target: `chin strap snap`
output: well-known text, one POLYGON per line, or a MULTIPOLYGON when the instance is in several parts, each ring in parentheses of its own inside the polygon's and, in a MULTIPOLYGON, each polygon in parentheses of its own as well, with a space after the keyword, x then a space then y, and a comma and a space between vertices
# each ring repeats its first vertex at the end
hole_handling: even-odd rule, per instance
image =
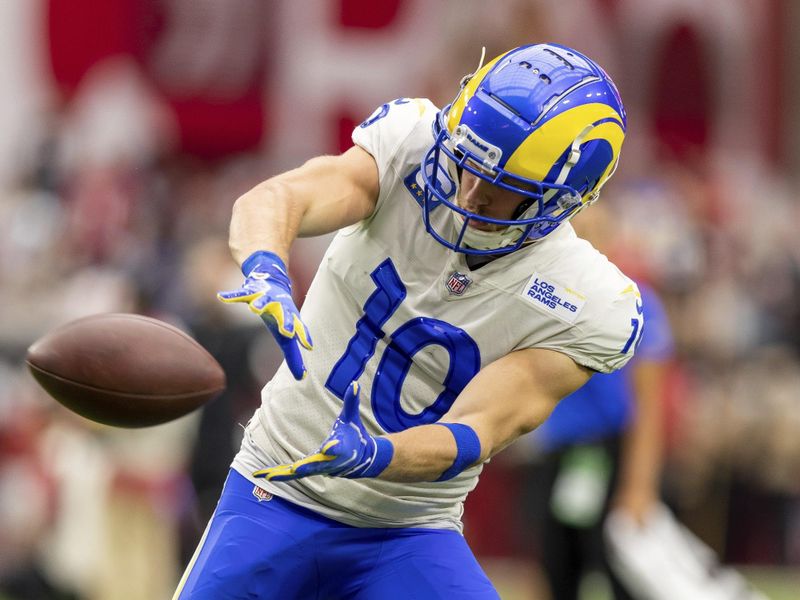
MULTIPOLYGON (((568 157, 561 169, 554 183, 556 185, 560 185, 564 184, 573 167, 579 162, 582 152, 580 146, 594 127, 592 123, 584 128, 574 140, 571 145, 568 157)), ((544 203, 549 201, 556 193, 560 193, 558 189, 548 189, 543 196, 544 203)))
POLYGON ((569 155, 558 176, 554 184, 560 185, 564 183, 573 167, 579 162, 581 155, 581 150, 580 146, 594 127, 594 124, 590 124, 585 127, 575 139, 571 146, 569 155))

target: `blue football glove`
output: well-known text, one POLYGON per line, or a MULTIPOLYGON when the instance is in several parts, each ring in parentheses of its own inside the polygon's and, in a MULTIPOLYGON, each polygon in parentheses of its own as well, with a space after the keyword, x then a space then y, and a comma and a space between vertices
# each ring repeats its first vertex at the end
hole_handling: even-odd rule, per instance
POLYGON ((269 467, 252 473, 256 477, 277 481, 293 480, 314 475, 351 478, 376 477, 391 463, 394 449, 392 444, 388 439, 381 437, 374 437, 367 433, 359 416, 359 385, 352 381, 345 394, 343 408, 330 433, 317 452, 292 463, 269 467))
POLYGON ((291 294, 291 285, 286 267, 281 258, 272 252, 258 251, 246 259, 242 265, 242 271, 246 278, 242 286, 236 290, 217 293, 218 298, 225 303, 247 303, 252 311, 260 316, 275 338, 283 353, 288 366, 295 379, 302 380, 306 371, 298 343, 308 350, 312 350, 312 341, 308 330, 302 321, 291 294))

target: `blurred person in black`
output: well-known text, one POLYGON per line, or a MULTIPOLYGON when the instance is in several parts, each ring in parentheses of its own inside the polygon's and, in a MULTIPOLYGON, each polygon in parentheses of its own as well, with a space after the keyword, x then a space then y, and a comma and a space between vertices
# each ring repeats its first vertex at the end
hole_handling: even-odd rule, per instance
POLYGON ((598 374, 558 405, 545 423, 527 437, 528 447, 540 460, 529 473, 529 485, 523 497, 525 513, 533 515, 534 533, 544 574, 550 587, 553 600, 577 600, 581 595, 582 577, 596 571, 606 576, 614 600, 673 600, 750 599, 761 598, 734 570, 720 566, 717 556, 677 520, 663 502, 661 489, 665 431, 664 403, 670 370, 675 358, 673 335, 666 309, 656 291, 645 282, 646 264, 631 265, 642 257, 625 260, 626 248, 613 238, 608 204, 594 208, 592 219, 575 219, 575 231, 638 275, 646 326, 634 357, 625 368, 610 374, 598 374))
POLYGON ((554 600, 577 600, 583 575, 598 570, 608 576, 616 600, 633 599, 609 565, 603 531, 606 517, 614 510, 639 523, 644 523, 660 502, 661 455, 662 451, 661 398, 667 366, 672 354, 672 340, 664 308, 651 288, 640 283, 647 327, 634 359, 625 369, 611 374, 598 374, 557 406, 547 421, 526 440, 538 453, 546 454, 530 475, 530 485, 524 497, 525 512, 534 514, 541 563, 554 600))

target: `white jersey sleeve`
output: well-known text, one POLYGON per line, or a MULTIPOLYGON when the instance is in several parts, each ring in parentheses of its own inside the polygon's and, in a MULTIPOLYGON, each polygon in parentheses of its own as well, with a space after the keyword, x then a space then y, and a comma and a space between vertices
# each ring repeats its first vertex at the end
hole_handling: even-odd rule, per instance
POLYGON ((576 237, 569 227, 555 234, 549 252, 559 257, 554 262, 533 275, 522 290, 522 296, 534 307, 569 323, 569 327, 554 333, 543 340, 534 329, 519 347, 547 348, 567 354, 579 364, 602 373, 608 373, 623 367, 633 355, 644 328, 641 297, 638 287, 603 255, 595 250, 589 243, 576 237))
POLYGON ((603 373, 608 373, 621 368, 632 358, 644 327, 641 298, 635 284, 627 280, 609 293, 597 307, 602 309, 602 314, 579 324, 575 331, 577 334, 571 342, 564 345, 561 350, 570 356, 579 364, 603 373))
POLYGON ((430 137, 429 133, 432 117, 439 110, 429 99, 418 99, 400 98, 384 104, 352 132, 352 141, 374 157, 379 171, 380 191, 376 211, 380 210, 386 199, 391 196, 400 178, 397 171, 398 165, 406 165, 410 156, 412 161, 419 163, 421 155, 430 147, 430 137))

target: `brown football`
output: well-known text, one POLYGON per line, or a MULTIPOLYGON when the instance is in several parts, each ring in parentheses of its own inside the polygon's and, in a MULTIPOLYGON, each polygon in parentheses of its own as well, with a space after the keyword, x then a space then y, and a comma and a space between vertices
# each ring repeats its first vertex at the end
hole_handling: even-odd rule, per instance
POLYGON ((73 321, 43 336, 28 349, 27 363, 35 379, 50 395, 67 408, 91 420, 113 426, 135 428, 160 424, 180 417, 203 405, 225 388, 225 374, 218 362, 196 341, 178 328, 158 320, 135 314, 99 314, 73 321))

